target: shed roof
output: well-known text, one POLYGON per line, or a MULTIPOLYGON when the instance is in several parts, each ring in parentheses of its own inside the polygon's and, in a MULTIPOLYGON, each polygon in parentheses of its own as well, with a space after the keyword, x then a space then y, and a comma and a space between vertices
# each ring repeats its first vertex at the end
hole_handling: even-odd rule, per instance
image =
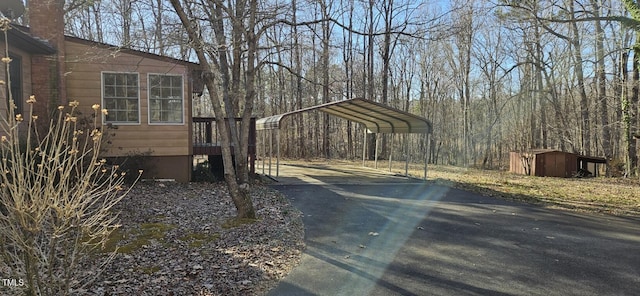
POLYGON ((364 124, 371 133, 431 133, 432 129, 432 124, 428 120, 410 113, 406 112, 372 101, 360 98, 351 99, 327 103, 259 119, 255 122, 257 130, 280 129, 282 120, 288 116, 309 111, 316 110, 321 111, 348 120, 364 124))
POLYGON ((526 153, 531 154, 533 155, 549 153, 571 153, 569 152, 565 152, 555 149, 533 149, 523 152, 526 153))
POLYGON ((563 151, 555 149, 534 149, 521 153, 532 155, 537 155, 551 153, 555 153, 572 155, 576 156, 578 161, 583 161, 593 163, 606 163, 606 158, 602 157, 589 156, 585 155, 581 155, 576 153, 568 152, 563 151))

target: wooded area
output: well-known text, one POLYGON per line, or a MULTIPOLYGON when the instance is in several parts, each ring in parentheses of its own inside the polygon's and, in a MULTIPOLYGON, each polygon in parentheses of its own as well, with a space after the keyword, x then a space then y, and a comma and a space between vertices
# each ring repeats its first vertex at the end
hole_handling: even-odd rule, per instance
MULTIPOLYGON (((183 6, 195 34, 189 37, 170 1, 108 0, 96 1, 68 0, 66 4, 66 33, 79 37, 198 62, 194 48, 201 48, 211 62, 213 82, 224 92, 224 113, 231 118, 250 114, 259 118, 332 101, 361 97, 383 103, 430 119, 434 127, 429 150, 417 138, 407 157, 420 160, 426 150, 432 163, 489 168, 507 168, 509 151, 550 148, 610 159, 611 173, 634 175, 638 164, 638 102, 640 82, 637 25, 633 20, 640 17, 635 0, 486 1, 334 0, 257 1, 253 0, 214 1, 194 0, 171 1, 183 6)), ((362 127, 323 114, 311 113, 296 116, 282 133, 282 156, 302 158, 323 157, 356 159, 363 146, 362 127)), ((392 141, 385 136, 381 142, 381 158, 388 154, 392 145, 404 145, 405 141, 392 141)))

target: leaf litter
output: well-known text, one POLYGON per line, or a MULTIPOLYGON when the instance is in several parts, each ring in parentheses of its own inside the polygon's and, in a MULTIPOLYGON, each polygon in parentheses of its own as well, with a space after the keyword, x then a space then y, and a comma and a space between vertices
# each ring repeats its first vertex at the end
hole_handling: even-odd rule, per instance
MULTIPOLYGON (((86 295, 264 295, 298 264, 305 246, 303 241, 304 231, 300 212, 292 206, 283 195, 267 187, 256 185, 251 187, 251 194, 258 217, 257 221, 226 227, 222 226, 235 217, 236 211, 225 185, 221 183, 192 183, 188 184, 143 182, 136 185, 117 207, 120 212, 121 235, 112 242, 118 249, 116 258, 100 273, 91 261, 83 262, 83 271, 89 274, 99 274, 93 284, 72 293, 86 295)), ((95 256, 108 256, 107 253, 96 252, 95 256)))

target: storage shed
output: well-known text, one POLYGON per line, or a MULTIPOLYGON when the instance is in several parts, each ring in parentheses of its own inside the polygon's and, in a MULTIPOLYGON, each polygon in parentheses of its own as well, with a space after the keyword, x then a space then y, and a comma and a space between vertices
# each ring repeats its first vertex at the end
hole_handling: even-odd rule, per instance
POLYGON ((549 149, 538 149, 525 152, 510 152, 510 172, 527 175, 550 177, 565 177, 586 176, 590 174, 597 177, 599 169, 598 165, 607 163, 605 158, 578 155, 578 154, 549 149))

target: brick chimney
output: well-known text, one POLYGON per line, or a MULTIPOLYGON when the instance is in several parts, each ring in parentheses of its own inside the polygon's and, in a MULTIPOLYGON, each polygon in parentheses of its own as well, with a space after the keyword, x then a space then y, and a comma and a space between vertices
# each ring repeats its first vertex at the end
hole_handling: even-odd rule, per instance
POLYGON ((37 113, 44 116, 48 115, 59 105, 66 105, 66 86, 64 77, 65 69, 64 21, 64 0, 27 0, 27 13, 31 35, 38 38, 45 40, 57 50, 56 54, 49 56, 34 56, 32 59, 32 87, 33 93, 36 97, 37 103, 34 108, 37 113))

